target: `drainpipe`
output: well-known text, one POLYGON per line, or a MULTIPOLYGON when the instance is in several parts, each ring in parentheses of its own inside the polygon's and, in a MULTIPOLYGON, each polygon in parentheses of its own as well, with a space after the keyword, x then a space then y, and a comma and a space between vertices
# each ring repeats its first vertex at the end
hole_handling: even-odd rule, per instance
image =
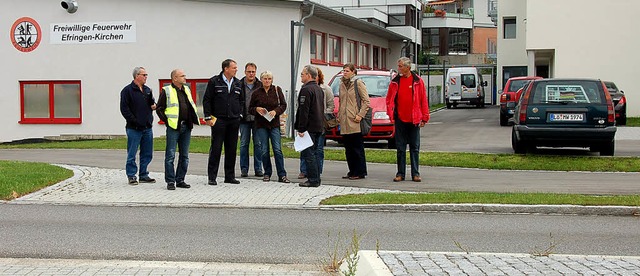
POLYGON ((295 118, 296 102, 296 89, 297 77, 300 59, 303 33, 304 31, 304 21, 310 17, 314 14, 315 5, 307 0, 305 0, 303 5, 311 5, 311 9, 310 13, 302 18, 299 22, 291 21, 291 46, 292 50, 291 55, 291 79, 290 100, 289 104, 290 108, 287 122, 289 125, 290 133, 289 137, 294 139, 295 135, 294 122, 295 118), (293 30, 295 26, 299 26, 297 46, 295 52, 293 51, 294 43, 294 30, 293 30))

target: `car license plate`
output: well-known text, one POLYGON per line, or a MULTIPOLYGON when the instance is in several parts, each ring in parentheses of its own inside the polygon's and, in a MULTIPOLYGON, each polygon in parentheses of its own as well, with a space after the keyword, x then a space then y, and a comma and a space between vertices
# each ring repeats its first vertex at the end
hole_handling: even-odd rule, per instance
POLYGON ((449 100, 461 100, 461 96, 450 96, 449 100))
POLYGON ((584 114, 580 113, 551 113, 549 117, 550 121, 583 121, 584 119, 584 114))

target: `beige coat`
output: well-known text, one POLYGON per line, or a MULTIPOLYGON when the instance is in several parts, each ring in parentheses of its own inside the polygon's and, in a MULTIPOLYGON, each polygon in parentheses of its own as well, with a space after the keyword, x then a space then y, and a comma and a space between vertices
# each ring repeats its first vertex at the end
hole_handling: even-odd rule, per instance
POLYGON ((339 108, 337 116, 340 126, 340 134, 352 134, 361 132, 360 123, 355 122, 356 114, 364 118, 370 106, 370 102, 366 86, 362 80, 357 80, 358 88, 361 100, 361 107, 358 111, 354 86, 355 76, 350 79, 348 88, 342 80, 340 80, 339 95, 339 108))

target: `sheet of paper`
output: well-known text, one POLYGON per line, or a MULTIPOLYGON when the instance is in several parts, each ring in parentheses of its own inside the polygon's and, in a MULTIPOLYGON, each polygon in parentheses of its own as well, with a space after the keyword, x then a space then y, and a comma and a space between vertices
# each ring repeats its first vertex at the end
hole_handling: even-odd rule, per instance
POLYGON ((312 146, 313 142, 308 132, 309 131, 305 131, 303 136, 301 137, 296 133, 294 144, 294 147, 295 151, 300 152, 307 148, 312 146))
POLYGON ((271 116, 269 112, 265 113, 264 115, 262 115, 267 121, 271 122, 274 118, 274 116, 271 116))

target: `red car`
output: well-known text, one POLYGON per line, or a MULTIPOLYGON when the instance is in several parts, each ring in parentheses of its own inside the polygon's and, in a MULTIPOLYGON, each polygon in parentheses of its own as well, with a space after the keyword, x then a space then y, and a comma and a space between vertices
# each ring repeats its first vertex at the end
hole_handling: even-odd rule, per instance
POLYGON ((522 89, 529 81, 543 78, 539 77, 528 77, 517 77, 509 78, 506 83, 500 98, 500 125, 504 126, 508 125, 509 118, 513 117, 515 108, 519 100, 522 93, 522 89))
MULTIPOLYGON (((386 71, 358 70, 357 78, 365 83, 370 100, 372 111, 372 128, 370 133, 362 138, 366 141, 372 141, 376 142, 380 140, 388 140, 388 148, 395 148, 395 132, 394 127, 386 113, 386 96, 391 79, 395 76, 395 71, 386 71)), ((339 106, 339 92, 340 80, 342 77, 342 72, 333 77, 328 84, 332 89, 334 96, 335 107, 334 114, 337 114, 339 106)), ((326 133, 326 138, 340 142, 342 141, 339 126, 334 128, 326 133)))

